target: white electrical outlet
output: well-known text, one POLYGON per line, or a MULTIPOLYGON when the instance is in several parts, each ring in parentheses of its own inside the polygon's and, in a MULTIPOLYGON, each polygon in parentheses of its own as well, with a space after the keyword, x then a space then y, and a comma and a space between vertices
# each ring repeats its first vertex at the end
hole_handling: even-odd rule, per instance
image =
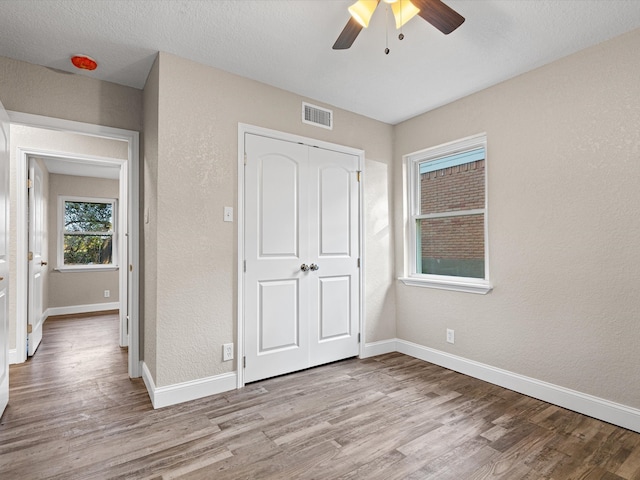
POLYGON ((455 343, 454 330, 452 329, 447 329, 446 332, 446 341, 449 343, 453 344, 455 343))
POLYGON ((110 290, 104 290, 104 298, 109 298, 110 296, 110 290))
POLYGON ((223 361, 228 361, 233 360, 234 356, 234 346, 233 342, 228 344, 223 344, 223 361))

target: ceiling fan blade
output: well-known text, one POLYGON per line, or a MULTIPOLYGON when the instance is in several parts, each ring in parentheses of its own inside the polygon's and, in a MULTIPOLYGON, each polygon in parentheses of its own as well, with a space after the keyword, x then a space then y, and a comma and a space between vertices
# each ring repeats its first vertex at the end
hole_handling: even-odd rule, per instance
POLYGON ((449 34, 459 27, 466 19, 439 0, 410 0, 420 10, 418 14, 425 20, 430 23, 444 34, 449 34))
POLYGON ((332 48, 335 49, 346 49, 350 48, 360 32, 364 28, 360 24, 351 17, 350 16, 349 20, 343 30, 334 44, 332 48))

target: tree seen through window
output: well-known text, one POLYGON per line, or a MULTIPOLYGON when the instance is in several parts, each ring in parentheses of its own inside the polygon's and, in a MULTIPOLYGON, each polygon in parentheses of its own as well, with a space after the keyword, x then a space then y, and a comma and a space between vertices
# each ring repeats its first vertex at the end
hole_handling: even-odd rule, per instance
POLYGON ((64 201, 64 265, 105 265, 113 263, 112 257, 114 225, 114 202, 80 201, 64 201))

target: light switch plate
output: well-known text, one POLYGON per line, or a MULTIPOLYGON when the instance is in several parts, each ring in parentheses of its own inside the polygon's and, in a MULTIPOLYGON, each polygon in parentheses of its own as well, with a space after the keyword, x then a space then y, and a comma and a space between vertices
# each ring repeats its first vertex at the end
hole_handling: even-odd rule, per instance
POLYGON ((223 220, 226 222, 233 222, 233 207, 224 207, 224 209, 223 220))

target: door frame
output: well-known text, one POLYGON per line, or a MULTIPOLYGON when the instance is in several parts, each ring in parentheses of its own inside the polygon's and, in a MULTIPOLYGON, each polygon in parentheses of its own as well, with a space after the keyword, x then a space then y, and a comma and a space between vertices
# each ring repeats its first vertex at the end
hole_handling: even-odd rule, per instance
MULTIPOLYGON (((245 184, 245 176, 244 169, 246 156, 245 151, 245 134, 252 134, 280 140, 298 143, 353 155, 358 157, 358 171, 363 172, 364 168, 365 152, 363 150, 292 134, 243 123, 238 123, 238 185, 237 208, 237 252, 237 337, 236 341, 237 388, 244 387, 244 375, 243 360, 245 348, 244 341, 244 262, 245 258, 244 245, 244 234, 245 206, 244 202, 245 184)), ((358 187, 358 220, 360 259, 359 278, 359 324, 360 334, 359 357, 364 357, 365 335, 364 274, 365 255, 364 244, 364 233, 363 196, 364 186, 363 175, 361 175, 358 187)))
MULTIPOLYGON (((16 177, 17 185, 26 185, 28 174, 28 158, 35 154, 88 162, 105 163, 120 163, 120 209, 122 210, 119 222, 121 226, 120 235, 123 247, 126 241, 127 248, 122 248, 120 254, 119 278, 120 304, 127 307, 126 314, 120 314, 121 344, 128 329, 128 373, 131 378, 141 377, 139 319, 139 132, 18 112, 8 111, 11 123, 38 128, 126 141, 128 145, 128 160, 118 160, 82 155, 59 154, 39 151, 35 149, 18 149, 17 154, 16 177)), ((16 262, 16 283, 17 294, 16 307, 16 361, 19 363, 26 360, 26 352, 17 347, 26 343, 28 271, 26 262, 16 262)), ((17 188, 17 258, 27 259, 28 248, 26 242, 28 233, 27 216, 27 188, 17 188)))
MULTIPOLYGON (((27 259, 29 232, 28 216, 24 214, 23 207, 28 211, 28 189, 19 186, 26 186, 30 160, 34 158, 54 159, 74 163, 79 163, 109 166, 117 166, 119 170, 119 195, 116 232, 117 239, 116 246, 117 262, 119 266, 126 266, 118 269, 119 312, 119 345, 123 347, 128 346, 127 321, 127 270, 126 248, 121 247, 126 245, 126 223, 128 215, 128 200, 126 191, 126 160, 101 157, 92 155, 74 154, 26 147, 16 147, 16 177, 18 188, 16 193, 17 233, 17 258, 27 259)), ((28 260, 26 286, 22 276, 23 262, 17 262, 16 346, 23 345, 27 338, 26 325, 21 325, 24 318, 28 324, 29 284, 31 277, 28 270, 28 260), (23 287, 27 298, 24 303, 20 300, 23 287)), ((23 352, 17 351, 16 359, 18 363, 25 361, 23 352)), ((49 252, 49 258, 58 258, 58 250, 49 252)), ((48 236, 54 235, 59 237, 59 230, 48 232, 48 236)))

